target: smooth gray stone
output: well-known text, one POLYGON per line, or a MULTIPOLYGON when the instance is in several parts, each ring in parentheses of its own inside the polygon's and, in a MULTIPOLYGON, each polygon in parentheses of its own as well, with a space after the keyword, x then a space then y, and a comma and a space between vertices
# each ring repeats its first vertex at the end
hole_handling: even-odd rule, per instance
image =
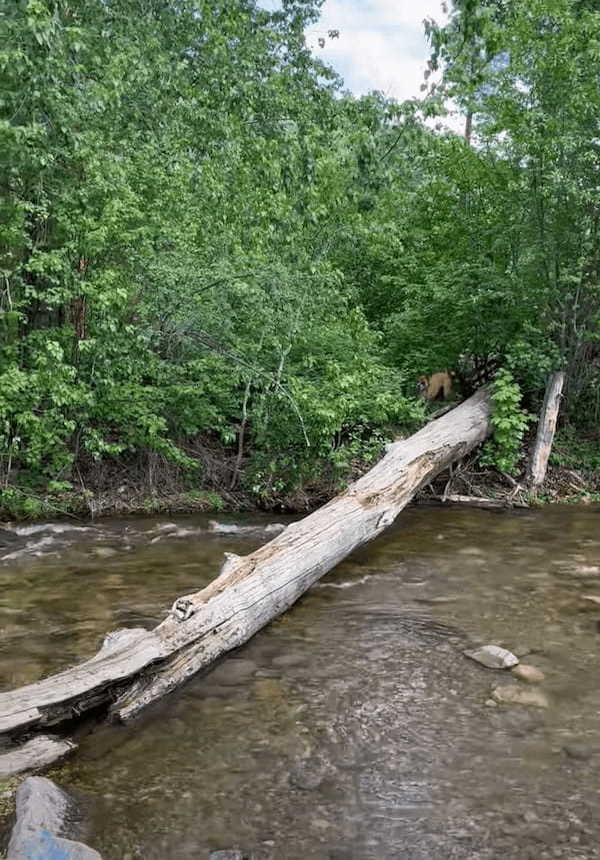
POLYGON ((72 802, 66 794, 51 781, 42 777, 29 777, 21 784, 16 795, 16 822, 11 834, 6 860, 103 860, 99 853, 81 843, 64 838, 58 835, 64 828, 67 815, 72 802))
POLYGON ((240 851, 236 849, 228 849, 226 850, 219 850, 211 852, 209 856, 209 860, 246 860, 246 855, 240 851))

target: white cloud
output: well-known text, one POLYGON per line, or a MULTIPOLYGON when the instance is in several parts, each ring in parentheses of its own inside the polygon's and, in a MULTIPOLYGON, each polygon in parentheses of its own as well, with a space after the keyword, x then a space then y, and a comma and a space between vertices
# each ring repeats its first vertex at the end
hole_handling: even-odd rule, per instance
MULTIPOLYGON (((343 79, 345 88, 358 96, 376 89, 400 101, 422 96, 421 87, 430 51, 425 35, 423 21, 429 17, 443 24, 447 17, 442 11, 442 0, 325 0, 319 21, 307 30, 307 41, 314 54, 336 70, 343 79), (330 39, 327 33, 332 30, 339 31, 339 38, 330 39), (325 39, 324 47, 319 46, 319 39, 325 39)), ((443 119, 443 126, 462 134, 464 120, 455 115, 443 119)), ((273 9, 279 7, 279 0, 258 0, 264 8, 273 9)))
POLYGON ((325 0, 320 21, 307 31, 307 40, 314 53, 335 68, 344 79, 346 87, 359 96, 376 88, 386 95, 402 100, 419 96, 429 50, 424 34, 423 21, 426 17, 432 17, 439 21, 443 20, 440 0, 325 0), (326 34, 331 30, 339 30, 339 39, 329 39, 326 34), (325 48, 319 48, 318 38, 326 38, 325 48))

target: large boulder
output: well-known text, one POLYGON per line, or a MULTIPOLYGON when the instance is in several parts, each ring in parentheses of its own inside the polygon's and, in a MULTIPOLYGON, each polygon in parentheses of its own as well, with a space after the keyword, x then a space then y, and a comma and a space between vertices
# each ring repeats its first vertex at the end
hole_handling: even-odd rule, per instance
POLYGON ((12 831, 7 854, 7 860, 102 860, 100 854, 82 843, 58 835, 65 831, 66 822, 72 802, 68 796, 50 780, 42 777, 29 777, 21 784, 16 795, 16 822, 12 831))

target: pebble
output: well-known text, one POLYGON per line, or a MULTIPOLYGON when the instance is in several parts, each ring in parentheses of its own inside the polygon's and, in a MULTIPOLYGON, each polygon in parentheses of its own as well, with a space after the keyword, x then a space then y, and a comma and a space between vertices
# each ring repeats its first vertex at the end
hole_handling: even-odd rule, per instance
POLYGON ((594 754, 595 750, 590 746, 583 744, 574 743, 565 745, 563 749, 569 758, 585 761, 589 760, 594 754))
POLYGON ((514 654, 507 650, 494 645, 486 645, 473 650, 464 650, 464 655, 488 668, 495 668, 500 669, 509 668, 518 664, 519 660, 514 654))
POLYGON ((209 855, 209 860, 246 860, 247 855, 243 854, 243 852, 237 849, 227 849, 223 850, 212 851, 209 855))
POLYGON ((545 679, 545 674, 538 668, 532 665, 522 663, 515 666, 511 669, 512 674, 520 680, 530 683, 539 683, 545 679))
POLYGON ((549 707, 549 701, 545 694, 538 690, 530 690, 516 684, 499 686, 494 689, 492 693, 493 698, 497 701, 504 704, 513 704, 543 708, 549 707))

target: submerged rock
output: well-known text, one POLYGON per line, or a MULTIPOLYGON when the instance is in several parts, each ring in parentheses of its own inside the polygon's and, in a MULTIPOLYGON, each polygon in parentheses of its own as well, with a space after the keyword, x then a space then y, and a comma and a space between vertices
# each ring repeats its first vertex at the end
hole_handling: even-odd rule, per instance
POLYGON ((30 777, 21 784, 16 795, 16 822, 11 835, 7 853, 7 860, 62 860, 102 860, 100 854, 82 843, 58 836, 64 831, 72 800, 50 780, 40 777, 30 777))
POLYGON ((582 761, 586 761, 593 757, 593 755, 598 751, 593 747, 585 744, 573 743, 564 746, 563 749, 566 754, 570 758, 582 761))
POLYGON ((531 690, 516 684, 502 686, 496 687, 492 693, 492 697, 497 701, 503 704, 512 704, 544 708, 549 707, 549 701, 545 694, 539 690, 531 690))
POLYGON ((473 650, 464 650, 464 655, 488 668, 502 669, 509 668, 518 664, 520 660, 511 652, 498 646, 492 645, 486 645, 473 650))
POLYGON ((227 849, 223 850, 212 851, 209 855, 209 860, 247 860, 247 855, 237 849, 227 849))
POLYGON ((530 683, 539 683, 545 679, 545 674, 538 668, 532 665, 520 663, 522 664, 514 666, 511 671, 514 676, 523 681, 530 683))
POLYGON ((258 533, 277 534, 285 530, 286 524, 275 523, 264 525, 257 524, 253 525, 238 525, 231 523, 221 523, 211 519, 208 523, 208 530, 217 534, 237 534, 242 535, 247 534, 258 533))

